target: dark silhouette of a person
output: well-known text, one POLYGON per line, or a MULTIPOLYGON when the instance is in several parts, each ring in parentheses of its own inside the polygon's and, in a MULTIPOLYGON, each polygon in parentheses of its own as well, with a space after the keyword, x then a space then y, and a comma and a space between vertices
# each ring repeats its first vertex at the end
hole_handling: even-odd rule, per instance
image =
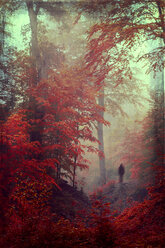
POLYGON ((118 167, 119 181, 121 184, 123 181, 123 176, 125 172, 125 170, 123 164, 120 164, 119 169, 118 167))

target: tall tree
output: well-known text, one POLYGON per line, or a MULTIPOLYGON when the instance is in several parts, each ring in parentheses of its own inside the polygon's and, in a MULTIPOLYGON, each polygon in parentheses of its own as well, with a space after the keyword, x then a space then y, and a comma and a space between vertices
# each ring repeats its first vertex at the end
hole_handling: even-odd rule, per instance
MULTIPOLYGON (((101 185, 106 184, 106 171, 104 148, 104 144, 103 127, 103 123, 102 123, 98 121, 97 126, 98 137, 99 143, 99 150, 101 154, 100 153, 99 160, 100 176, 100 182, 99 182, 101 185)), ((103 88, 100 93, 100 96, 98 97, 98 101, 99 107, 100 105, 103 109, 105 105, 104 102, 104 88, 103 88)), ((101 117, 104 118, 104 110, 101 110, 100 113, 101 117)))
MULTIPOLYGON (((41 80, 46 79, 47 79, 48 75, 48 55, 45 51, 41 53, 41 49, 38 38, 39 37, 38 20, 38 14, 41 9, 47 12, 52 15, 56 15, 59 12, 63 14, 66 12, 62 10, 61 5, 56 4, 48 2, 26 1, 26 4, 28 12, 30 22, 31 32, 31 54, 33 61, 34 72, 34 76, 33 80, 34 88, 41 80)), ((31 132, 31 140, 34 141, 39 141, 40 145, 42 142, 42 135, 43 129, 42 125, 34 124, 34 128, 31 132)), ((35 109, 34 116, 36 120, 36 122, 43 119, 44 115, 44 113, 43 109, 38 108, 37 103, 33 97, 31 97, 30 100, 30 108, 35 109)))

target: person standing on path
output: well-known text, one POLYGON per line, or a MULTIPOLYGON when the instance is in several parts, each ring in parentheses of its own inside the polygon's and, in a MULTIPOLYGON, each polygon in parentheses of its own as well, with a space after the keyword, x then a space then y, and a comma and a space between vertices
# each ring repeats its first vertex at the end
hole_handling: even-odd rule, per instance
POLYGON ((125 172, 125 169, 122 163, 121 163, 118 169, 119 179, 119 183, 122 183, 123 181, 123 176, 125 172))

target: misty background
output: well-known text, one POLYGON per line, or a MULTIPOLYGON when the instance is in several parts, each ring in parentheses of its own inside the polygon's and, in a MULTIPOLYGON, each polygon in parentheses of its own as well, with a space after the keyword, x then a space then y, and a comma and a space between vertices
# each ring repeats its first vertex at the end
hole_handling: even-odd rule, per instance
MULTIPOLYGON (((154 47, 158 46, 157 42, 146 40, 146 42, 143 37, 139 41, 139 45, 130 51, 130 63, 133 74, 133 78, 131 83, 135 85, 134 89, 130 89, 130 95, 132 91, 134 101, 129 101, 125 95, 123 100, 121 95, 125 93, 124 85, 120 85, 116 88, 112 89, 105 89, 106 106, 106 110, 104 114, 106 120, 110 122, 110 127, 104 127, 104 143, 106 167, 106 174, 107 182, 111 180, 118 182, 118 168, 121 163, 123 163, 125 167, 125 171, 124 181, 132 180, 131 176, 132 160, 131 155, 124 160, 125 148, 124 144, 128 138, 129 133, 140 132, 142 125, 142 121, 153 106, 153 100, 151 96, 154 91, 162 91, 164 72, 157 72, 155 76, 153 72, 147 73, 146 70, 145 63, 136 61, 143 53, 147 53, 154 47), (120 108, 115 108, 109 100, 112 94, 120 94, 121 94, 120 108)), ((39 27, 41 34, 45 34, 45 41, 42 36, 40 38, 42 43, 46 48, 47 39, 54 47, 46 52, 46 58, 47 60, 54 55, 58 64, 57 69, 65 61, 66 64, 71 65, 81 64, 84 56, 87 51, 87 33, 92 25, 93 25, 99 21, 99 17, 87 15, 82 13, 80 17, 71 5, 65 4, 63 8, 66 14, 61 16, 60 15, 48 16, 42 11, 39 15, 39 27)), ((11 36, 6 38, 4 46, 4 50, 10 45, 15 47, 20 51, 29 49, 29 45, 31 41, 31 33, 29 21, 29 17, 27 11, 22 8, 21 10, 17 10, 10 16, 5 17, 8 21, 9 24, 6 25, 6 30, 10 32, 11 36)), ((91 161, 88 169, 81 171, 79 170, 77 174, 77 179, 78 187, 82 187, 87 192, 93 191, 99 184, 99 159, 97 155, 89 153, 84 156, 91 161)), ((132 146, 135 150, 140 149, 137 145, 135 140, 131 136, 132 142, 132 146)), ((21 98, 16 99, 16 107, 21 103, 21 98)), ((106 80, 108 86, 109 81, 108 76, 106 80)))

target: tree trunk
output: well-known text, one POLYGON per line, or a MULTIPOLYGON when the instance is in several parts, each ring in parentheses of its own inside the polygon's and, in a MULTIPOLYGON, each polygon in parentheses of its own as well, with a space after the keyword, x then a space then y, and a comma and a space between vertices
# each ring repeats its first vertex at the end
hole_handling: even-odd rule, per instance
POLYGON ((77 165, 76 167, 77 160, 77 156, 76 154, 74 158, 74 162, 73 175, 73 189, 75 187, 75 183, 76 173, 76 169, 77 165))
MULTIPOLYGON (((105 161, 104 147, 103 130, 103 124, 99 122, 98 123, 98 139, 100 143, 99 144, 99 150, 104 156, 99 156, 99 160, 100 174, 100 184, 102 185, 106 183, 106 172, 105 161)), ((98 102, 101 107, 104 107, 104 88, 101 92, 101 94, 98 99, 98 102)), ((104 117, 104 111, 100 111, 101 118, 102 117, 104 117)))
MULTIPOLYGON (((37 35, 38 37, 37 22, 37 16, 39 9, 37 2, 35 5, 33 1, 26 1, 27 8, 30 21, 31 33, 31 55, 33 59, 33 63, 34 73, 33 83, 34 87, 37 86, 37 85, 40 80, 42 76, 41 74, 42 68, 41 59, 37 35)), ((30 96, 29 101, 29 109, 33 111, 33 115, 31 117, 32 119, 37 121, 37 124, 33 124, 32 129, 30 133, 30 141, 38 141, 41 145, 42 143, 42 137, 43 127, 38 120, 42 120, 43 116, 44 116, 44 112, 39 109, 38 104, 36 100, 33 96, 30 96)), ((37 159, 41 159, 41 153, 37 158, 37 159)))
MULTIPOLYGON (((77 163, 77 159, 78 155, 76 154, 74 157, 74 162, 73 175, 73 187, 75 187, 75 183, 77 183, 75 181, 76 177, 76 173, 77 163)), ((79 128, 79 127, 77 122, 77 132, 79 128)), ((79 142, 76 142, 76 146, 78 143, 79 142)), ((76 151, 77 153, 77 148, 76 151)))
POLYGON ((37 16, 39 9, 37 6, 37 4, 35 10, 34 9, 34 5, 33 1, 27 1, 26 3, 28 11, 29 19, 30 19, 31 35, 31 53, 33 60, 33 65, 36 70, 36 74, 34 79, 34 83, 36 86, 39 80, 40 80, 41 74, 41 61, 39 48, 38 44, 38 40, 37 36, 38 32, 37 27, 37 16))

